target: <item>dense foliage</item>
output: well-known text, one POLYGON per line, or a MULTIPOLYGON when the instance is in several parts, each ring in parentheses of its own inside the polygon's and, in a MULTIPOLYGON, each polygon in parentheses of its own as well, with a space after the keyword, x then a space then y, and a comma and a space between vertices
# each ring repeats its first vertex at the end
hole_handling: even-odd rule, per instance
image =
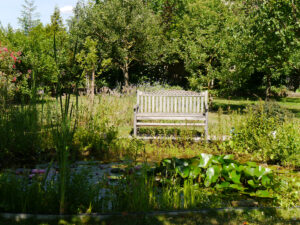
POLYGON ((183 184, 182 180, 188 180, 192 181, 197 185, 201 185, 207 187, 214 187, 219 190, 236 191, 253 196, 262 197, 272 197, 271 191, 274 187, 274 183, 272 171, 270 169, 258 166, 253 162, 248 162, 245 164, 241 164, 234 160, 233 159, 233 155, 217 156, 202 153, 199 157, 195 157, 190 159, 181 159, 175 158, 165 159, 160 162, 154 170, 154 174, 160 182, 164 184, 168 183, 168 184, 181 182, 183 184))
MULTIPOLYGON (((280 94, 289 88, 294 91, 299 87, 299 57, 300 53, 299 30, 299 2, 291 0, 271 1, 260 0, 256 1, 246 1, 196 0, 188 1, 180 0, 126 1, 122 0, 104 1, 79 1, 74 10, 74 16, 64 26, 58 8, 54 9, 50 24, 41 24, 37 17, 33 1, 25 1, 19 20, 22 29, 0 28, 1 46, 22 52, 22 65, 19 72, 26 74, 31 70, 35 78, 27 81, 22 80, 23 94, 28 95, 32 87, 56 94, 56 83, 73 92, 78 88, 87 88, 90 94, 93 89, 97 90, 103 86, 117 87, 120 82, 126 85, 142 83, 146 80, 152 82, 157 81, 194 89, 211 89, 222 95, 250 95, 257 94, 269 96, 280 94)), ((4 73, 6 69, 1 67, 1 72, 4 73)), ((1 58, 1 64, 5 63, 1 58)))
POLYGON ((248 112, 244 121, 237 127, 233 128, 231 133, 232 137, 228 142, 224 144, 226 147, 235 151, 250 153, 265 161, 276 163, 300 166, 299 156, 300 158, 300 143, 299 128, 290 123, 285 123, 286 118, 291 115, 276 103, 261 103, 252 107, 248 107, 248 112))

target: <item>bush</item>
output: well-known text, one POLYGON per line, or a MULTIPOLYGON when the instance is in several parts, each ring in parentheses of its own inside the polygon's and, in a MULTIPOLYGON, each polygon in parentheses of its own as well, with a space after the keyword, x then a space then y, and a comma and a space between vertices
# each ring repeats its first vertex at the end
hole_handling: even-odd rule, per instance
POLYGON ((83 127, 78 127, 75 132, 73 140, 73 149, 78 155, 81 158, 85 156, 90 156, 95 157, 98 159, 102 159, 108 156, 112 152, 109 150, 115 149, 118 132, 114 127, 109 127, 104 123, 91 127, 92 126, 83 127))
POLYGON ((245 119, 236 129, 232 130, 232 138, 225 145, 232 150, 246 153, 250 153, 261 160, 273 163, 279 163, 277 164, 300 166, 298 158, 300 157, 300 133, 299 126, 288 121, 285 111, 279 106, 273 103, 261 103, 251 108, 248 108, 245 119))

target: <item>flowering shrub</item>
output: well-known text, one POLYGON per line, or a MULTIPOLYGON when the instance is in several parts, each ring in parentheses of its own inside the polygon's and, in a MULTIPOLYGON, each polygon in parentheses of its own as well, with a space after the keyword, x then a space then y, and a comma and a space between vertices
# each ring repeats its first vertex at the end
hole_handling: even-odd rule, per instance
POLYGON ((21 63, 20 56, 21 56, 21 52, 14 52, 10 50, 6 47, 2 45, 0 41, 0 97, 3 101, 1 102, 6 102, 12 99, 15 94, 19 91, 18 82, 19 84, 22 73, 21 72, 17 70, 17 65, 21 63))

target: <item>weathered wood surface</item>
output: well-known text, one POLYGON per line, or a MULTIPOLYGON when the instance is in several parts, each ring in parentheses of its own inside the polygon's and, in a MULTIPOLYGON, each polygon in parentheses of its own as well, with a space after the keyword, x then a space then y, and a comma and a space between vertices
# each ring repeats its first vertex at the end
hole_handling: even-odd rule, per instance
POLYGON ((200 93, 189 91, 175 91, 168 91, 146 92, 137 91, 137 104, 134 110, 134 136, 137 136, 137 131, 138 127, 145 126, 205 126, 205 135, 207 138, 208 132, 208 92, 206 91, 200 93), (162 122, 165 120, 182 121, 179 123, 170 123, 162 122), (201 121, 201 123, 192 123, 188 121, 201 121), (139 122, 142 121, 148 121, 146 120, 155 121, 157 122, 139 122))

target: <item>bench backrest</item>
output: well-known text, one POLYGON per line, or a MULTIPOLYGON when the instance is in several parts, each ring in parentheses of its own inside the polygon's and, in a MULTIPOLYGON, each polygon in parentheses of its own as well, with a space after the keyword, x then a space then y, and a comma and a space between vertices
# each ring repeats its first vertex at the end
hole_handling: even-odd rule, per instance
POLYGON ((181 91, 167 91, 147 92, 137 91, 137 103, 139 106, 139 113, 188 113, 186 114, 200 113, 204 114, 207 110, 208 106, 208 92, 206 91, 200 93, 196 92, 188 91, 181 91))

